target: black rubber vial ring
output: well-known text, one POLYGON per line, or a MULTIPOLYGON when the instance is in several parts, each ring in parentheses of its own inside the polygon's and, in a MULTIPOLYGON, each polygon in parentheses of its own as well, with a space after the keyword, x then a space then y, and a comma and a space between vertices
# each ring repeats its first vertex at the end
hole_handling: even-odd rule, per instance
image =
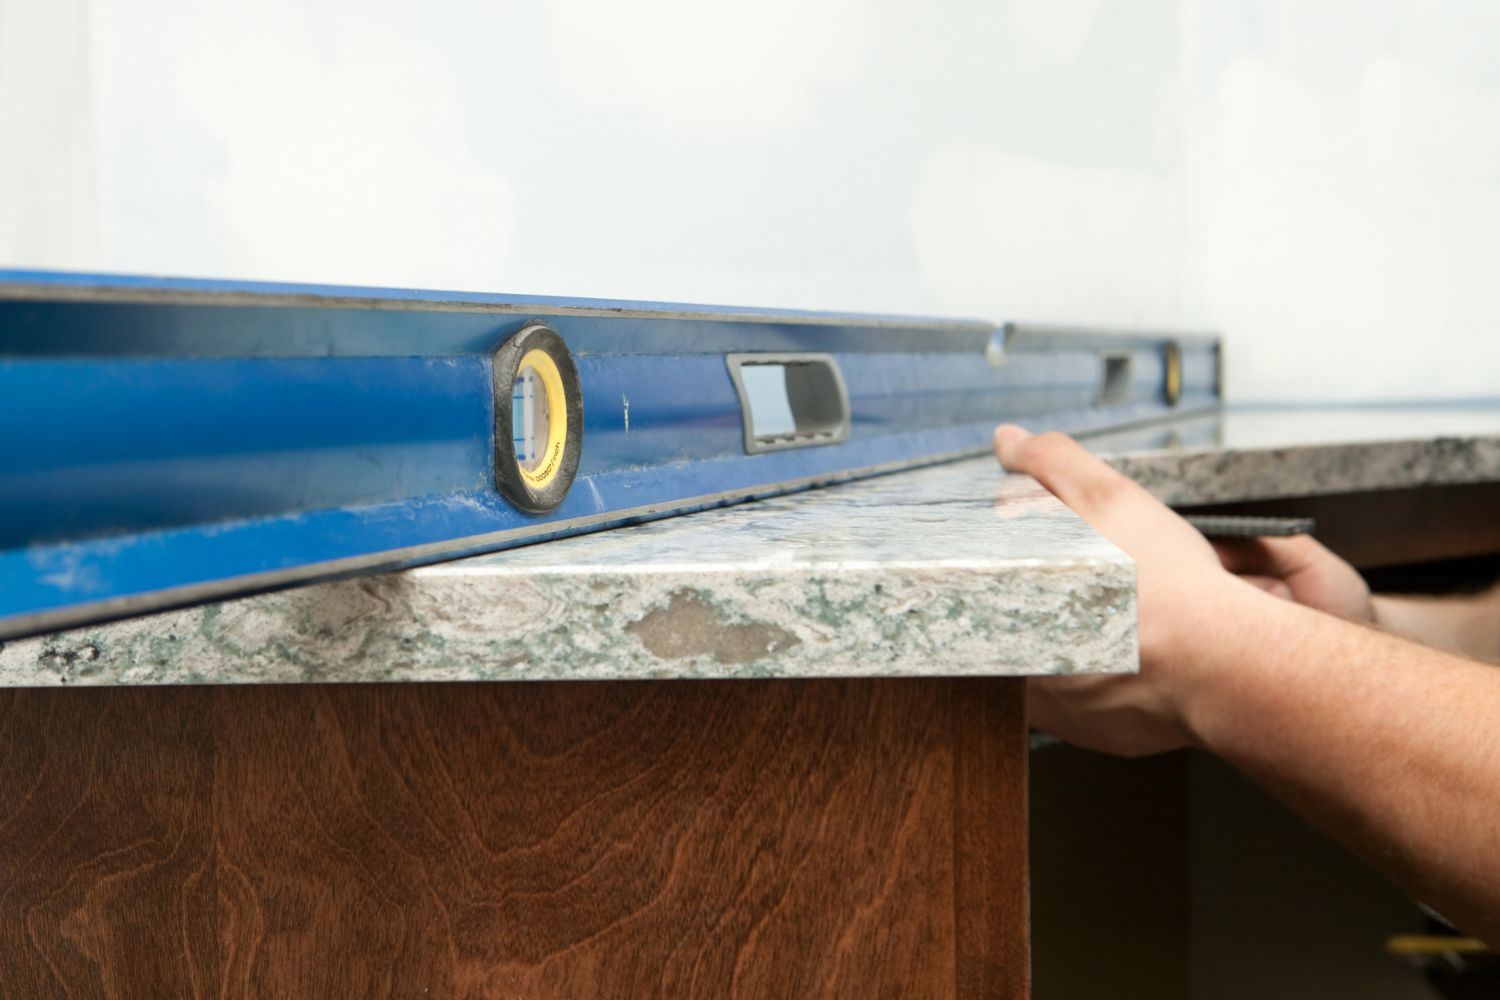
POLYGON ((581 455, 583 432, 582 396, 576 366, 562 338, 548 326, 539 323, 528 325, 509 339, 494 353, 493 364, 496 487, 514 506, 529 513, 546 513, 561 504, 574 480, 581 455))

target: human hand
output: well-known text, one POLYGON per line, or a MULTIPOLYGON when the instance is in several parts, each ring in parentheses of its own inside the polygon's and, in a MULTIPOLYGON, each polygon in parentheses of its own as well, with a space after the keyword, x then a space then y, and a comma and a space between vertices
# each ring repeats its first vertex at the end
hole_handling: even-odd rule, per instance
POLYGON ((1212 543, 1225 568, 1270 593, 1348 620, 1369 623, 1376 618, 1370 590, 1364 579, 1354 568, 1308 535, 1290 537, 1218 540, 1212 543))
MULTIPOLYGON (((1034 436, 1011 424, 995 429, 996 456, 1007 470, 1031 475, 1135 561, 1137 567, 1141 672, 1137 675, 1064 676, 1032 679, 1028 684, 1028 704, 1033 726, 1081 746, 1133 757, 1197 744, 1188 712, 1195 688, 1215 679, 1203 676, 1212 644, 1222 642, 1225 622, 1252 619, 1276 602, 1223 568, 1219 553, 1197 530, 1127 477, 1110 468, 1069 437, 1055 433, 1034 436)), ((1300 586, 1314 579, 1312 575, 1296 575, 1300 586)))

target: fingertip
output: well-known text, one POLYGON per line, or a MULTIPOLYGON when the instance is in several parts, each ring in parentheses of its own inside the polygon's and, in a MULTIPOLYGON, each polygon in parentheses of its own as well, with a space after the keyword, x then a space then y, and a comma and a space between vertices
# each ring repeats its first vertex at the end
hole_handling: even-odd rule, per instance
POLYGON ((996 427, 993 436, 993 443, 995 454, 1002 464, 1009 467, 1014 457, 1014 449, 1016 445, 1030 437, 1030 433, 1018 425, 1014 424, 1003 424, 996 427))

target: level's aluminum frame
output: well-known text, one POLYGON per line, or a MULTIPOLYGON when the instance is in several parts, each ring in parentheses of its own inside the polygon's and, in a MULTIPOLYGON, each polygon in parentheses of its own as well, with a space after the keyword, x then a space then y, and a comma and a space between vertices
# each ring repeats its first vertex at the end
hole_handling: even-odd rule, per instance
POLYGON ((0 271, 0 639, 343 575, 416 565, 982 453, 998 420, 1077 432, 1115 428, 1210 409, 1219 403, 1219 346, 1216 337, 1127 332, 1105 333, 960 321, 453 293, 0 271), (507 337, 539 321, 557 331, 576 360, 583 402, 583 449, 577 477, 561 506, 540 516, 517 510, 495 488, 490 358, 507 337), (818 357, 836 374, 848 420, 835 441, 810 440, 763 452, 750 445, 731 358, 767 360, 818 357), (1117 400, 1099 398, 1104 357, 1129 357, 1129 381, 1117 400), (1183 391, 1174 406, 1165 393, 1167 360, 1177 354, 1183 391))

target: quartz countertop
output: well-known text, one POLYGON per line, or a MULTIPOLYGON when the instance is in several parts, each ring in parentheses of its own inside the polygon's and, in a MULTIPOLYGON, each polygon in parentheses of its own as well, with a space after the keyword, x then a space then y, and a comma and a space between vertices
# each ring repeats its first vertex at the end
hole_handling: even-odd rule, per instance
POLYGON ((304 587, 7 643, 0 651, 0 686, 574 679, 1010 675, 1134 671, 1137 661, 1134 569, 1129 559, 1028 478, 1004 476, 986 457, 410 570, 304 587))
MULTIPOLYGON (((1127 558, 1028 478, 1001 475, 991 458, 980 458, 416 569, 299 588, 7 643, 0 650, 0 686, 574 679, 1016 675, 1133 671, 1137 661, 1134 568, 1127 558)), ((1179 506, 1500 480, 1500 410, 1498 406, 1239 409, 1089 437, 1087 444, 1168 502, 1179 506)))
POLYGON ((1088 437, 1088 445, 1167 503, 1183 506, 1416 487, 1500 481, 1500 404, 1451 406, 1353 406, 1236 408, 1175 422, 1088 437))

